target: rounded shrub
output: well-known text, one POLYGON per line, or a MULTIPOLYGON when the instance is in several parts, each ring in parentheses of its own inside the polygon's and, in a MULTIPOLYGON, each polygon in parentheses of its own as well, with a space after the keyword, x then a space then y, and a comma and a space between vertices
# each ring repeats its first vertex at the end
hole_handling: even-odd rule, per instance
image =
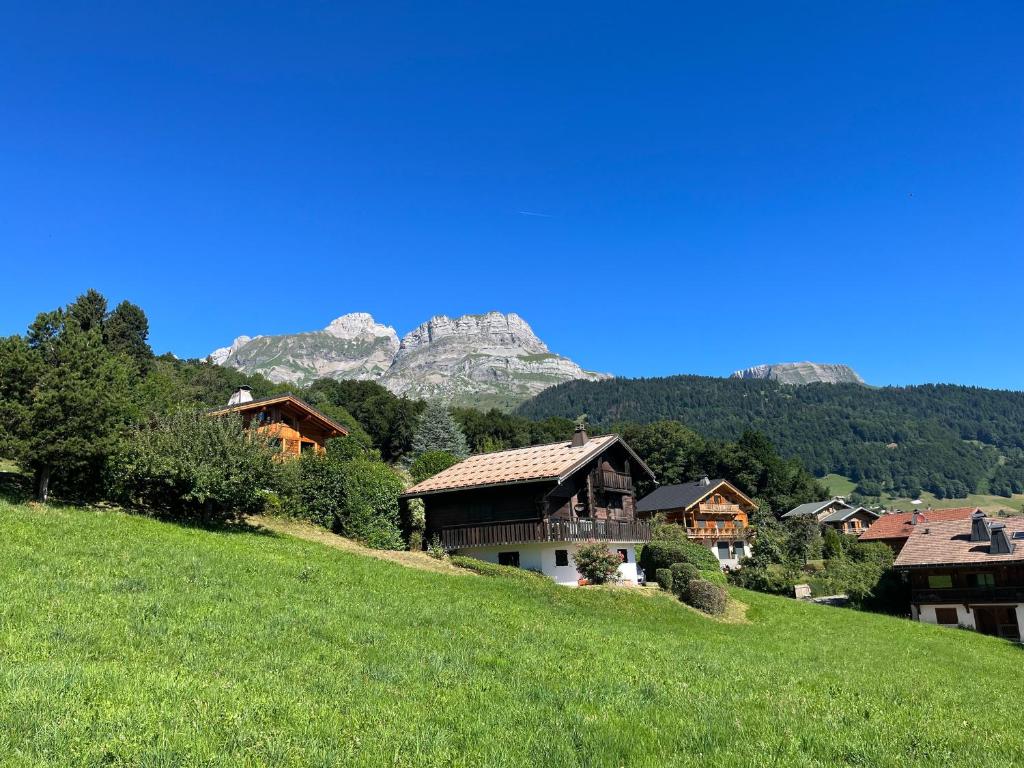
POLYGON ((711 615, 722 615, 725 611, 727 600, 726 588, 702 579, 694 579, 689 582, 687 598, 685 602, 695 608, 711 615))
POLYGON ((712 570, 708 569, 700 569, 699 574, 700 578, 718 585, 725 586, 728 582, 726 575, 721 569, 717 568, 712 570))
POLYGON ((578 548, 574 555, 577 571, 592 584, 599 584, 616 580, 619 567, 623 560, 618 553, 611 552, 603 542, 596 541, 586 543, 578 548))
POLYGON ((670 569, 673 581, 673 591, 680 600, 686 601, 688 596, 688 589, 691 581, 700 578, 700 573, 696 566, 690 563, 683 562, 673 564, 670 569))
POLYGON ((664 591, 671 592, 673 587, 673 575, 671 570, 667 568, 661 568, 656 571, 655 576, 655 580, 664 591))
POLYGON ((699 569, 711 570, 719 568, 719 562, 710 549, 689 540, 680 541, 652 541, 643 548, 640 557, 639 565, 648 573, 656 573, 659 568, 669 568, 675 563, 691 563, 699 569))

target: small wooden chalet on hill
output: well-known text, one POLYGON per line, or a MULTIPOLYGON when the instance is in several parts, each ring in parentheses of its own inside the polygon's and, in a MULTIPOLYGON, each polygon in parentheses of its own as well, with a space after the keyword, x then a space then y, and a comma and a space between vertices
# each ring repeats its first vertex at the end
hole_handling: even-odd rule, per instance
POLYGON ((242 386, 232 395, 227 406, 210 411, 208 415, 215 416, 236 413, 241 415, 246 428, 254 428, 270 437, 272 445, 279 448, 283 457, 297 457, 306 452, 324 453, 327 439, 348 435, 348 429, 290 393, 253 400, 249 387, 242 386))
POLYGON ((866 542, 880 541, 887 544, 898 554, 916 527, 921 524, 957 520, 969 520, 971 515, 982 510, 976 507, 965 507, 934 510, 933 509, 904 513, 884 514, 872 523, 868 529, 859 536, 859 541, 866 542))
POLYGON ((863 507, 855 507, 846 503, 842 498, 834 498, 827 501, 804 503, 782 515, 782 519, 791 519, 803 517, 813 517, 824 526, 831 527, 842 533, 852 534, 856 535, 867 529, 880 515, 863 507))
POLYGON ((911 586, 911 617, 922 622, 971 628, 983 633, 1020 641, 1024 624, 1024 518, 1010 518, 999 521, 989 519, 979 509, 969 518, 915 524, 894 564, 911 586))
POLYGON ((579 577, 572 555, 587 540, 601 540, 624 559, 618 573, 623 581, 637 581, 635 545, 650 540, 649 524, 636 520, 634 482, 638 478, 654 481, 653 473, 617 435, 589 438, 584 430, 577 430, 572 441, 475 455, 408 489, 402 499, 422 498, 426 509, 426 537, 439 536, 446 549, 487 561, 540 571, 562 584, 578 584, 579 577))
POLYGON ((643 519, 664 512, 666 520, 684 526, 688 538, 710 548, 716 555, 723 569, 738 568, 740 559, 750 554, 751 529, 748 516, 758 509, 753 501, 726 480, 704 478, 698 481, 682 484, 660 486, 637 503, 637 515, 643 519))

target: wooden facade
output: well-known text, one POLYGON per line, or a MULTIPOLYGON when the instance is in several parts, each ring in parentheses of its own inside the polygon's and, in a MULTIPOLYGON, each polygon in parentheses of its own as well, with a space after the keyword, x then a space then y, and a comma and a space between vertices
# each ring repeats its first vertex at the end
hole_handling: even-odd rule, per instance
MULTIPOLYGON (((657 514, 664 514, 666 520, 684 527, 688 538, 698 541, 710 542, 719 540, 742 541, 751 536, 750 516, 756 509, 756 505, 730 483, 724 480, 706 481, 680 486, 679 493, 673 493, 671 488, 665 488, 664 501, 654 503, 652 508, 642 513, 645 518, 657 514), (679 502, 673 499, 679 497, 679 502)), ((657 500, 657 494, 652 494, 649 498, 657 500)))
POLYGON ((637 520, 635 510, 634 473, 641 471, 620 443, 614 443, 600 455, 594 457, 561 482, 545 480, 496 484, 486 487, 447 490, 423 495, 426 512, 426 534, 429 539, 437 534, 449 549, 530 542, 603 540, 614 541, 648 541, 650 537, 649 524, 637 520))
POLYGON ((233 413, 241 415, 245 427, 265 434, 280 452, 282 458, 296 458, 307 452, 321 454, 325 452, 327 439, 347 435, 347 429, 292 394, 278 396, 236 403, 214 411, 210 415, 233 413))
POLYGON ((915 615, 921 615, 923 606, 930 607, 936 623, 944 625, 966 624, 982 633, 1018 641, 1022 639, 1018 607, 1024 604, 1024 564, 996 564, 972 563, 952 566, 921 567, 909 571, 911 602, 915 615))

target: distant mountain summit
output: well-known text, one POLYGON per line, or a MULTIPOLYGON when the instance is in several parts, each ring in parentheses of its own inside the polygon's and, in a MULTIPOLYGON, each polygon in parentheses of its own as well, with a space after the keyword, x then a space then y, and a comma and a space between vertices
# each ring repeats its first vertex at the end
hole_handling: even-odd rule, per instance
POLYGON ((827 364, 808 362, 764 364, 733 372, 730 378, 755 379, 767 379, 786 384, 833 383, 848 383, 865 384, 864 380, 851 367, 841 364, 827 364))
POLYGON ((352 313, 338 318, 321 331, 272 336, 238 337, 230 346, 215 350, 210 356, 214 362, 251 373, 259 373, 276 382, 294 382, 303 386, 323 377, 377 381, 395 393, 420 398, 439 398, 452 403, 487 407, 512 408, 550 386, 570 380, 599 380, 609 376, 587 371, 568 358, 552 353, 520 315, 493 312, 451 318, 439 314, 400 338, 392 327, 377 323, 368 313, 352 313))

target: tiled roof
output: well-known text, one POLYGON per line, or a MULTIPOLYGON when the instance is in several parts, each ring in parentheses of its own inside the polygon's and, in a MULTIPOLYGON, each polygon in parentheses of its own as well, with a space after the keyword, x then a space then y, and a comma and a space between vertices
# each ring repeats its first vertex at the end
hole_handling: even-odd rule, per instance
POLYGON ((747 497, 724 479, 713 479, 704 484, 701 480, 689 483, 660 486, 642 499, 637 502, 636 509, 637 513, 648 513, 674 509, 687 509, 724 484, 748 501, 747 497))
POLYGON ((812 502, 801 504, 781 516, 784 518, 790 518, 817 515, 827 506, 837 502, 843 505, 844 509, 851 506, 840 500, 834 499, 818 502, 812 502))
MULTIPOLYGON (((859 540, 863 541, 908 538, 916 526, 912 526, 910 522, 914 512, 884 515, 874 522, 864 533, 860 535, 859 540)), ((920 512, 924 522, 937 522, 968 519, 977 510, 976 506, 935 510, 925 510, 920 512)))
POLYGON ((411 497, 444 491, 544 480, 562 480, 566 474, 595 457, 614 444, 621 443, 646 472, 651 472, 615 434, 591 438, 583 446, 573 447, 571 441, 542 445, 472 456, 407 490, 402 496, 411 497))
POLYGON ((906 567, 1024 561, 1024 540, 1012 539, 1014 533, 1024 531, 1024 518, 1005 518, 997 521, 1004 524, 1015 550, 1008 554, 989 554, 990 541, 970 542, 971 519, 963 519, 924 523, 916 526, 895 561, 895 567, 906 567))

